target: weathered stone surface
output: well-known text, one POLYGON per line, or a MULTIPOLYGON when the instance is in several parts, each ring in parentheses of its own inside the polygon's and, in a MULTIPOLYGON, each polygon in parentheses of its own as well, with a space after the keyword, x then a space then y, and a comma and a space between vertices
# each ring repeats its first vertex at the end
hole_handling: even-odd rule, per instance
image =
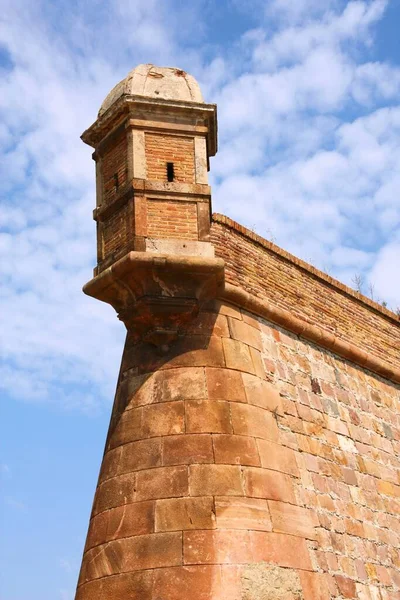
POLYGON ((209 465, 194 465, 190 466, 190 495, 194 496, 209 495, 243 495, 243 489, 240 469, 238 466, 218 465, 211 464, 209 465))
POLYGON ((215 508, 217 527, 223 529, 240 529, 249 530, 272 531, 272 526, 271 519, 267 501, 264 499, 260 499, 241 497, 224 496, 215 498, 215 508))
POLYGON ((258 565, 249 565, 243 570, 241 582, 242 586, 242 600, 304 600, 299 576, 296 571, 265 564, 258 565))
MULTIPOLYGON (((110 106, 83 137, 96 146, 99 275, 90 283, 93 295, 113 304, 129 328, 107 442, 94 503, 76 599, 85 600, 331 600, 341 597, 362 600, 397 600, 400 591, 399 532, 400 452, 398 345, 399 335, 395 317, 225 217, 214 216, 210 230, 210 190, 207 184, 207 154, 215 151, 214 107, 178 98, 159 103, 155 97, 119 97, 120 88, 110 96, 110 106), (212 246, 226 263, 201 255, 212 246), (168 182, 166 162, 173 161, 176 180, 168 182)), ((144 87, 154 94, 162 78, 154 70, 154 82, 144 87)))
POLYGON ((155 525, 156 531, 172 531, 215 528, 215 523, 214 502, 212 497, 201 497, 197 498, 176 498, 156 501, 155 516, 155 525))
POLYGON ((234 464, 260 466, 260 461, 257 447, 255 439, 247 436, 226 435, 213 435, 213 442, 215 458, 215 463, 234 464))
POLYGON ((294 536, 271 532, 253 531, 250 535, 253 562, 266 562, 275 564, 279 566, 304 570, 312 570, 311 560, 305 540, 294 536))
POLYGON ((295 503, 295 499, 292 480, 289 476, 281 473, 261 468, 247 467, 243 469, 245 492, 249 497, 262 498, 277 500, 284 502, 295 503))
POLYGON ((213 448, 211 435, 206 435, 195 434, 191 435, 168 436, 163 439, 163 465, 194 464, 213 463, 213 448))
POLYGON ((316 539, 316 533, 315 529, 319 524, 318 520, 313 512, 309 509, 292 505, 285 502, 281 502, 272 500, 268 500, 268 505, 271 517, 273 531, 291 534, 309 539, 316 539))
POLYGON ((102 105, 99 111, 100 116, 120 97, 124 94, 129 94, 155 98, 158 99, 181 100, 191 102, 203 102, 202 95, 197 81, 189 74, 177 68, 163 67, 159 67, 152 64, 141 64, 129 72, 126 78, 117 84, 107 96, 102 105))

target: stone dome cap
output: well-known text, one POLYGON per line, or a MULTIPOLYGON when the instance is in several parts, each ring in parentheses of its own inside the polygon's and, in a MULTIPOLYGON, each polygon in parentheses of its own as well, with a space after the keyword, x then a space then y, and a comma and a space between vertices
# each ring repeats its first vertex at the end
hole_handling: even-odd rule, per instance
POLYGON ((100 117, 118 99, 125 94, 169 100, 200 103, 204 102, 199 85, 193 76, 178 68, 166 67, 158 67, 152 64, 141 64, 130 71, 126 78, 121 81, 112 89, 103 102, 98 114, 100 117))

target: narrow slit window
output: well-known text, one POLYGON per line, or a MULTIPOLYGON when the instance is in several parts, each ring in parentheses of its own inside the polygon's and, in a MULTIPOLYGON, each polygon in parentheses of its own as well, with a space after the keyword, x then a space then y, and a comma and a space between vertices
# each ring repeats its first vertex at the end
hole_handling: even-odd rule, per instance
POLYGON ((114 176, 114 186, 116 191, 118 191, 119 185, 119 180, 118 173, 115 173, 114 176))
POLYGON ((174 163, 170 162, 168 162, 166 163, 167 167, 167 181, 169 182, 173 182, 174 180, 174 163))

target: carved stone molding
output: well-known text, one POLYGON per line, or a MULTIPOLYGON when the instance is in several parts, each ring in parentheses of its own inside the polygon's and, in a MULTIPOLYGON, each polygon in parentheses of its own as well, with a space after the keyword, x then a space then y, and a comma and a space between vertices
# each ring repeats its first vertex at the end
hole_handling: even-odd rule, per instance
POLYGON ((86 294, 112 305, 128 330, 140 339, 160 347, 167 346, 185 332, 186 327, 197 315, 203 303, 217 297, 222 291, 224 284, 224 260, 216 258, 165 255, 143 252, 130 252, 84 286, 83 290, 86 294))

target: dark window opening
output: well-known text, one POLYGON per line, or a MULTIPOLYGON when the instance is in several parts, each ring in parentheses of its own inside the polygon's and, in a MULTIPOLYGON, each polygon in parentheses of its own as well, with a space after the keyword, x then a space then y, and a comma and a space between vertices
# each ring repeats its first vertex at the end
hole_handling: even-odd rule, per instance
POLYGON ((167 162, 167 178, 168 182, 173 182, 174 180, 174 164, 171 162, 167 162))
POLYGON ((118 173, 115 173, 114 176, 114 182, 115 190, 117 191, 119 187, 119 180, 118 173))

